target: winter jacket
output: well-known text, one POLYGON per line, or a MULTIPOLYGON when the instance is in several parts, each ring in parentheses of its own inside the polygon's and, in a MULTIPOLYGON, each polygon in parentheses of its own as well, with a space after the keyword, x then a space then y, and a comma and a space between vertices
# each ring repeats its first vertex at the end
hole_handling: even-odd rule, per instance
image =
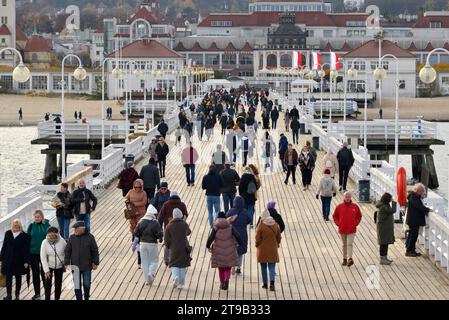
POLYGON ((97 199, 94 195, 90 189, 84 188, 82 189, 78 188, 73 192, 72 197, 72 201, 74 204, 74 213, 75 215, 80 214, 80 204, 84 201, 86 209, 86 213, 90 213, 96 209, 97 203, 97 199))
POLYGON ((170 190, 168 190, 164 193, 163 193, 159 191, 156 194, 153 201, 154 201, 154 207, 160 212, 161 209, 164 203, 169 200, 170 196, 170 190))
POLYGON ((257 189, 257 181, 254 175, 249 173, 244 173, 241 178, 239 185, 239 193, 241 197, 245 200, 245 204, 248 205, 254 205, 256 201, 256 192, 251 193, 247 191, 250 191, 256 189, 257 189))
POLYGON ((173 210, 176 208, 180 209, 183 213, 185 219, 187 218, 188 214, 186 206, 180 199, 179 197, 175 196, 169 198, 169 200, 165 202, 159 212, 158 217, 158 222, 165 228, 167 227, 169 223, 173 218, 173 210))
POLYGON ((395 243, 394 228, 394 214, 396 211, 396 206, 397 206, 395 202, 393 202, 393 206, 389 206, 391 204, 379 203, 376 206, 378 209, 376 226, 378 243, 380 245, 386 245, 395 243))
POLYGON ((408 197, 407 211, 406 224, 409 226, 425 226, 426 224, 425 217, 429 214, 430 209, 425 206, 422 201, 421 196, 414 192, 412 192, 408 197))
POLYGON ((220 174, 221 177, 223 182, 223 186, 221 190, 222 195, 223 194, 233 194, 235 195, 237 191, 236 187, 240 180, 240 176, 238 175, 237 171, 231 168, 228 169, 224 169, 220 174))
POLYGON ((47 231, 50 226, 49 220, 45 219, 44 219, 42 223, 38 223, 34 222, 29 225, 27 231, 27 233, 30 238, 30 254, 34 254, 36 255, 40 254, 41 245, 44 240, 45 240, 47 235, 47 231))
POLYGON ((308 153, 309 154, 305 155, 301 152, 299 156, 299 163, 301 170, 314 170, 315 166, 315 159, 312 154, 308 153))
POLYGON ((291 130, 296 132, 299 131, 300 127, 300 125, 299 121, 295 120, 293 120, 292 122, 291 120, 290 126, 291 130))
POLYGON ((65 218, 69 219, 73 218, 73 207, 71 199, 71 194, 68 192, 57 192, 56 197, 63 205, 57 208, 56 209, 56 216, 60 218, 64 217, 65 218))
POLYGON ((99 252, 97 244, 94 236, 87 231, 81 235, 71 235, 67 243, 65 250, 65 254, 64 265, 73 265, 78 267, 80 271, 92 271, 92 264, 99 265, 99 252))
MULTIPOLYGON (((292 149, 292 153, 293 165, 296 166, 299 164, 299 156, 296 150, 294 149, 292 149)), ((287 165, 289 165, 289 158, 288 160, 289 155, 288 148, 284 155, 284 160, 287 165)))
POLYGON ((170 267, 185 268, 190 266, 191 258, 190 254, 187 252, 186 248, 189 244, 187 237, 192 233, 188 225, 184 220, 180 219, 173 219, 167 226, 164 233, 164 242, 166 247, 170 250, 169 265, 170 267))
POLYGON ((202 189, 207 191, 206 192, 206 196, 220 196, 222 187, 224 186, 223 181, 221 177, 217 172, 215 168, 211 168, 206 176, 203 177, 202 184, 202 189))
POLYGON ((149 155, 151 159, 152 157, 155 161, 159 160, 157 158, 156 149, 158 145, 158 143, 157 142, 153 143, 154 142, 150 143, 149 148, 149 155))
POLYGON ((279 263, 279 257, 278 250, 281 240, 281 234, 279 226, 272 217, 263 219, 257 226, 256 229, 255 244, 257 251, 256 255, 258 263, 279 263))
POLYGON ((228 163, 228 159, 227 156, 225 152, 221 150, 218 150, 214 152, 212 156, 212 164, 214 164, 217 172, 220 173, 224 170, 224 166, 227 161, 228 163))
POLYGON ((144 183, 144 187, 145 189, 154 188, 159 188, 160 186, 160 178, 159 171, 156 165, 152 164, 148 164, 144 166, 143 166, 140 172, 140 179, 142 179, 144 183))
POLYGON ((158 131, 161 135, 165 135, 168 131, 169 129, 167 124, 165 123, 160 123, 158 126, 157 131, 158 129, 158 131))
POLYGON ((352 151, 346 147, 344 147, 340 149, 337 154, 337 159, 340 167, 351 167, 353 164, 355 160, 353 156, 352 151))
POLYGON ((317 195, 321 195, 323 197, 332 197, 335 192, 336 194, 337 188, 335 181, 333 180, 329 174, 326 174, 321 178, 317 192, 317 195))
POLYGON ((333 219, 335 223, 338 227, 338 232, 341 234, 352 234, 356 233, 356 229, 360 222, 362 217, 361 212, 359 207, 351 201, 352 202, 344 202, 338 205, 335 210, 333 215, 333 219))
POLYGON ((119 188, 121 189, 128 190, 133 188, 134 181, 138 179, 139 178, 139 174, 137 172, 134 168, 127 168, 122 171, 119 176, 119 188))
MULTIPOLYGON (((131 189, 125 197, 129 202, 133 204, 136 209, 137 209, 138 213, 137 215, 129 220, 130 224, 130 229, 131 233, 133 233, 137 224, 141 218, 145 215, 146 211, 146 206, 148 202, 148 198, 146 193, 144 190, 136 191, 135 189, 131 189)), ((143 186, 143 181, 140 179, 135 180, 141 182, 141 186, 143 186)))
POLYGON ((197 150, 194 148, 189 146, 189 147, 184 148, 181 153, 181 160, 183 165, 195 165, 199 157, 197 150))
POLYGON ((338 161, 336 156, 332 153, 330 153, 328 152, 323 159, 323 161, 325 169, 329 169, 330 171, 330 175, 331 177, 335 177, 336 173, 338 173, 338 161))
POLYGON ((277 109, 273 109, 271 112, 271 119, 275 121, 278 120, 279 116, 279 111, 277 109))
POLYGON ((279 141, 279 154, 282 160, 284 157, 284 156, 288 149, 288 141, 287 137, 283 136, 282 136, 279 141))
POLYGON ((26 272, 25 264, 29 265, 30 261, 30 238, 26 233, 22 232, 15 238, 14 238, 12 230, 8 230, 5 234, 3 243, 0 254, 1 268, 1 273, 5 275, 24 275, 26 272))
POLYGON ((42 243, 40 253, 40 257, 43 271, 46 273, 50 271, 50 269, 59 269, 64 267, 65 250, 67 243, 63 238, 58 235, 58 239, 56 243, 51 245, 47 238, 42 243))
POLYGON ((158 144, 156 147, 156 151, 157 159, 159 161, 165 161, 167 156, 169 152, 169 148, 167 144, 165 142, 163 145, 159 143, 158 144))
POLYGON ((206 246, 209 250, 212 246, 211 268, 221 268, 238 266, 238 262, 239 258, 237 252, 237 243, 241 243, 240 236, 226 218, 219 218, 214 222, 214 227, 209 236, 206 246))
POLYGON ((248 212, 245 208, 245 204, 243 198, 239 196, 234 198, 233 207, 228 211, 227 216, 228 220, 229 220, 233 227, 240 236, 241 240, 237 249, 238 255, 242 255, 247 253, 248 241, 248 233, 247 226, 251 223, 251 219, 248 212))
POLYGON ((150 220, 143 218, 137 225, 134 234, 134 236, 139 238, 140 243, 157 243, 158 240, 162 242, 163 236, 163 232, 161 226, 157 220, 150 220))
POLYGON ((299 119, 299 113, 298 109, 294 108, 289 112, 290 119, 297 118, 295 119, 299 119))
POLYGON ((277 211, 276 209, 272 208, 268 209, 269 212, 271 217, 273 218, 278 225, 281 233, 285 230, 285 224, 282 217, 277 211))

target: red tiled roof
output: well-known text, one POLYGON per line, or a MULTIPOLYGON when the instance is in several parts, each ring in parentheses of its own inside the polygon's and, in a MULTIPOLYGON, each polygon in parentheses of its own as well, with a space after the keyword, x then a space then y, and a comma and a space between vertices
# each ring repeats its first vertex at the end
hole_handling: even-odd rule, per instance
POLYGON ((326 52, 334 51, 333 47, 332 46, 328 41, 327 43, 323 50, 321 51, 326 52))
POLYGON ((346 42, 345 42, 343 46, 338 50, 341 52, 348 52, 352 50, 351 46, 346 42))
MULTIPOLYGON (((125 58, 182 58, 182 56, 173 50, 165 46, 159 42, 155 40, 147 39, 142 39, 133 42, 125 46, 121 50, 122 56, 125 58)), ((115 57, 117 52, 114 52, 110 54, 109 53, 108 57, 115 57)))
POLYGON ((142 19, 147 21, 151 24, 155 24, 157 23, 157 19, 153 16, 151 12, 148 11, 145 7, 141 7, 128 22, 130 24, 138 19, 142 19))
POLYGON ((26 35, 19 26, 16 26, 16 41, 27 41, 28 39, 26 35))
POLYGON ((240 49, 240 51, 246 53, 244 52, 251 53, 253 52, 253 49, 247 41, 244 46, 240 49))
POLYGON ((226 52, 236 52, 237 50, 233 44, 232 42, 229 42, 225 49, 223 50, 226 52))
POLYGON ((4 36, 8 36, 12 34, 11 33, 8 27, 4 24, 2 26, 1 24, 0 31, 0 35, 4 36))
POLYGON ((215 42, 212 42, 208 49, 206 50, 212 52, 221 51, 217 46, 215 42))
POLYGON ((431 22, 441 22, 441 28, 449 28, 449 16, 441 15, 443 16, 423 16, 419 18, 418 19, 414 25, 413 28, 429 28, 431 22))
MULTIPOLYGON (((277 24, 279 21, 279 16, 278 12, 253 12, 255 13, 239 14, 212 14, 207 16, 198 26, 201 27, 211 27, 211 21, 232 21, 232 27, 251 26, 269 26, 273 24, 277 24)), ((327 14, 323 12, 296 12, 295 17, 297 22, 309 26, 335 26, 346 27, 348 21, 366 21, 368 15, 364 14, 327 14)))
POLYGON ((28 39, 28 40, 24 50, 26 52, 52 52, 51 41, 50 39, 46 39, 40 36, 34 35, 28 39))
POLYGON ((197 41, 190 50, 187 51, 197 51, 201 52, 204 51, 204 50, 197 41))
POLYGON ((433 50, 434 49, 431 43, 432 42, 428 42, 427 46, 421 51, 427 51, 429 52, 433 50))
MULTIPOLYGON (((361 46, 351 51, 344 56, 346 58, 354 58, 358 57, 367 58, 374 58, 379 57, 379 44, 377 40, 370 40, 361 46)), ((401 48, 392 42, 388 40, 383 40, 381 47, 381 55, 392 54, 399 58, 416 58, 413 54, 406 50, 401 48)))
POLYGON ((187 51, 182 42, 178 42, 178 43, 173 50, 178 51, 187 51))
POLYGON ((416 46, 414 42, 412 42, 408 48, 407 50, 411 52, 415 52, 420 50, 416 47, 416 46))

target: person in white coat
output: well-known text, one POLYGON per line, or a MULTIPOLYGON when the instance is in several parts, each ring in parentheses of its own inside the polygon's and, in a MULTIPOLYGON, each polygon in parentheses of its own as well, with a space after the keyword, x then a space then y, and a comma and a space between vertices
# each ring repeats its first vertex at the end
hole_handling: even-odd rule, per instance
POLYGON ((274 171, 274 157, 276 154, 276 145, 272 137, 270 136, 268 131, 267 131, 262 139, 262 158, 265 159, 264 164, 264 172, 266 172, 269 167, 272 174, 274 171))
POLYGON ((158 213, 157 209, 150 204, 147 209, 146 214, 138 223, 134 232, 135 239, 131 250, 136 251, 138 246, 139 246, 142 262, 142 269, 145 282, 146 285, 152 285, 155 277, 159 261, 158 246, 158 241, 162 243, 163 237, 163 232, 161 226, 156 218, 156 214, 158 213))
POLYGON ((330 171, 330 177, 335 180, 335 176, 338 172, 338 161, 336 155, 332 152, 330 148, 329 148, 324 158, 323 157, 323 161, 325 169, 329 169, 330 171))
POLYGON ((41 245, 40 258, 43 270, 45 274, 44 288, 45 290, 45 300, 51 300, 52 280, 54 275, 55 281, 55 300, 59 300, 62 292, 62 286, 63 274, 65 270, 64 263, 64 251, 66 247, 66 242, 59 234, 58 228, 54 227, 50 227, 47 231, 47 236, 41 245))

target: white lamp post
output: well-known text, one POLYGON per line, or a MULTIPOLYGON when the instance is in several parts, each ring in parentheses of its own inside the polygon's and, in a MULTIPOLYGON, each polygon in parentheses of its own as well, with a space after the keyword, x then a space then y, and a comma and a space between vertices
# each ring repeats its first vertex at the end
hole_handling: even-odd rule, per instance
POLYGON ((358 74, 358 72, 354 67, 354 62, 357 61, 361 61, 364 63, 365 67, 365 74, 364 95, 364 134, 363 132, 364 138, 364 146, 367 151, 367 100, 368 78, 368 61, 363 59, 357 58, 352 61, 351 67, 347 72, 348 77, 352 79, 356 79, 358 74))
MULTIPOLYGON (((137 65, 136 61, 132 60, 131 60, 126 63, 125 68, 126 75, 125 84, 126 82, 125 89, 125 124, 126 128, 125 132, 126 136, 125 139, 125 143, 129 142, 128 138, 129 132, 129 100, 133 101, 132 100, 132 88, 130 88, 130 74, 131 72, 130 65, 136 66, 137 65), (129 95, 131 99, 128 98, 129 95), (127 92, 130 91, 129 93, 127 92)), ((134 77, 138 78, 142 76, 142 72, 138 69, 135 69, 132 73, 134 77)))
POLYGON ((16 49, 14 48, 7 47, 0 50, 0 55, 4 52, 9 51, 15 54, 19 57, 19 65, 16 66, 13 71, 12 75, 14 80, 21 83, 28 81, 31 75, 29 69, 24 65, 22 56, 20 52, 16 49))
POLYGON ((318 71, 318 75, 320 79, 320 121, 320 127, 322 127, 323 119, 323 81, 326 74, 324 68, 326 65, 330 67, 331 67, 330 64, 326 63, 325 64, 319 65, 317 66, 321 69, 318 71))
POLYGON ((74 58, 78 60, 79 66, 73 73, 73 75, 76 80, 83 81, 87 76, 86 70, 82 67, 82 63, 80 58, 76 55, 72 54, 69 54, 64 57, 62 61, 61 76, 61 129, 62 133, 61 150, 61 167, 62 171, 61 176, 61 180, 64 181, 66 177, 66 161, 65 156, 66 158, 65 134, 65 123, 64 108, 65 88, 64 69, 65 63, 68 58, 74 58))

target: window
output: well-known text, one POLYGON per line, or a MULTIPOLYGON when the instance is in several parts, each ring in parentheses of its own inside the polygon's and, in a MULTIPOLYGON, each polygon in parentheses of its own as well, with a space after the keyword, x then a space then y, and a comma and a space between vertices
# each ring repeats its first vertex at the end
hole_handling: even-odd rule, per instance
POLYGON ((214 27, 232 27, 232 21, 211 21, 211 26, 214 27))
POLYGON ((2 44, 5 44, 6 43, 6 39, 4 38, 1 39, 2 44))
POLYGON ((364 71, 366 68, 365 62, 363 61, 354 61, 350 63, 350 65, 355 67, 353 68, 360 71, 364 71))
MULTIPOLYGON (((53 76, 53 90, 61 90, 62 86, 61 85, 61 81, 62 77, 60 76, 53 76)), ((68 76, 66 76, 64 77, 65 83, 65 88, 67 91, 68 85, 68 76)))
POLYGON ((223 64, 233 65, 236 64, 236 55, 234 54, 226 54, 226 52, 223 56, 223 64))
POLYGON ((7 0, 2 0, 2 6, 6 7, 7 5, 7 0))
POLYGON ((47 76, 32 76, 32 89, 35 90, 47 90, 47 76))
POLYGON ((0 80, 2 83, 3 89, 12 89, 13 87, 13 78, 12 76, 2 75, 1 77, 0 75, 0 80))
POLYGON ((449 76, 442 76, 441 79, 441 83, 442 85, 446 85, 449 86, 449 76))
POLYGON ((206 54, 206 65, 218 65, 219 63, 219 54, 206 54))
POLYGON ((32 60, 33 62, 37 62, 38 60, 38 55, 35 53, 33 53, 32 56, 32 60))
POLYGON ((333 37, 333 30, 324 30, 323 33, 323 37, 328 38, 329 38, 333 37))
POLYGON ((244 54, 240 54, 240 59, 239 63, 242 65, 252 65, 253 63, 253 57, 252 55, 244 54))
POLYGON ((346 24, 346 26, 351 27, 361 27, 366 26, 366 22, 364 21, 347 21, 346 24))
MULTIPOLYGON (((379 62, 377 61, 371 61, 370 65, 371 69, 371 70, 375 70, 379 65, 379 62)), ((385 70, 389 70, 389 61, 382 61, 382 66, 385 70)))
POLYGON ((145 89, 145 80, 140 80, 140 87, 141 89, 145 89))
POLYGON ((308 36, 310 37, 314 37, 314 30, 308 30, 308 36))
POLYGON ((353 33, 353 31, 351 30, 347 30, 347 35, 348 37, 352 37, 353 33))
POLYGON ((404 90, 406 88, 406 84, 405 80, 399 80, 399 88, 400 90, 404 90))
POLYGON ((364 92, 365 82, 364 80, 349 80, 348 83, 348 92, 364 92))
POLYGON ((376 89, 379 89, 380 87, 380 81, 378 80, 376 80, 376 89))
POLYGON ((89 79, 91 78, 87 77, 85 80, 81 81, 75 79, 72 74, 71 79, 71 90, 78 91, 84 91, 89 89, 89 79))
POLYGON ((442 25, 441 21, 432 21, 434 22, 430 22, 430 28, 441 28, 442 26, 442 25))
POLYGON ((29 90, 30 88, 30 80, 25 81, 27 82, 19 82, 18 84, 18 88, 21 90, 29 90))

